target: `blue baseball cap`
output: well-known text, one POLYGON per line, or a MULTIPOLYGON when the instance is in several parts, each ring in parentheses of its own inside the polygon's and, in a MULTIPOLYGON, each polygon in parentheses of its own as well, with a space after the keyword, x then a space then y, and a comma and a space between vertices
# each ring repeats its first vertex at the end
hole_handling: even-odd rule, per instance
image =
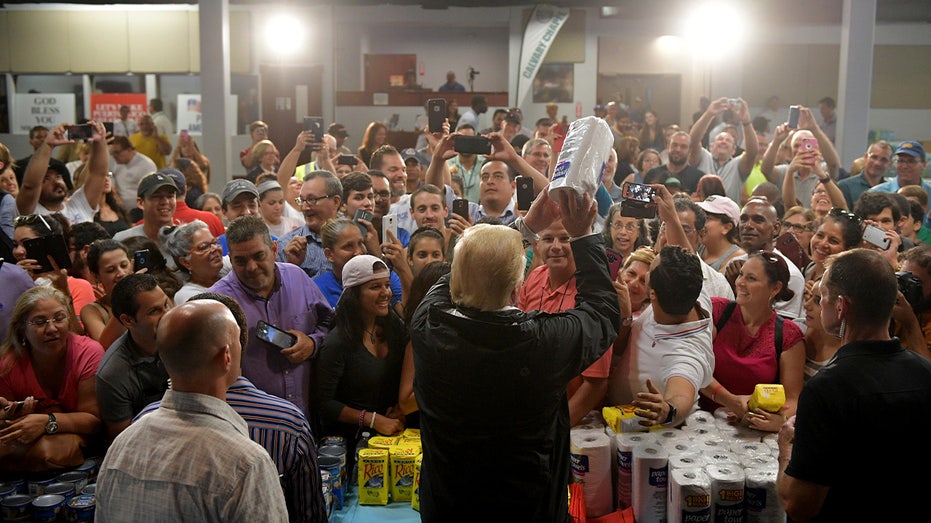
POLYGON ((917 158, 921 161, 925 161, 926 157, 926 153, 922 144, 916 141, 907 141, 902 143, 901 143, 895 151, 894 155, 902 154, 906 154, 917 158))

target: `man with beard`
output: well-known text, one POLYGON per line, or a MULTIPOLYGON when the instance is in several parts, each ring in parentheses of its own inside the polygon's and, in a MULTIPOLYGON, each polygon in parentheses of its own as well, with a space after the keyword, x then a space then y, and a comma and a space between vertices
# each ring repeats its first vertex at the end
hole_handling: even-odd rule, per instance
POLYGON ((781 256, 786 260, 790 275, 789 288, 793 291, 794 295, 790 301, 776 301, 773 305, 777 313, 798 323, 804 323, 803 308, 803 298, 805 287, 804 277, 795 264, 774 247, 774 240, 780 233, 781 223, 778 218, 775 208, 766 199, 755 197, 749 200, 742 210, 739 220, 740 245, 747 253, 732 259, 725 267, 724 273, 733 290, 737 278, 743 265, 747 261, 749 254, 763 250, 773 252, 781 256))
POLYGON ((644 183, 649 184, 655 183, 660 184, 664 183, 668 178, 673 177, 680 181, 684 190, 691 194, 696 191, 699 180, 705 173, 692 166, 688 162, 691 146, 690 135, 683 131, 677 131, 670 136, 666 149, 669 157, 668 163, 650 169, 644 176, 644 183))
POLYGON ((741 127, 748 136, 752 134, 752 124, 746 102, 739 97, 735 102, 723 97, 712 102, 690 131, 691 144, 687 163, 707 173, 718 174, 724 184, 726 195, 736 202, 740 202, 744 184, 755 164, 758 154, 758 144, 756 140, 746 140, 746 150, 738 156, 734 156, 737 145, 733 136, 726 132, 721 132, 711 138, 710 151, 701 146, 702 140, 710 125, 720 114, 729 109, 735 110, 739 119, 741 127))
POLYGON ((56 146, 75 142, 66 138, 66 125, 58 126, 49 133, 43 143, 37 147, 27 166, 19 192, 16 197, 17 210, 21 215, 62 213, 71 224, 92 221, 101 199, 108 174, 108 153, 103 124, 93 123, 95 130, 94 136, 90 139, 91 147, 87 170, 87 181, 68 199, 66 180, 70 179, 70 175, 66 167, 59 162, 51 162, 52 151, 56 146))

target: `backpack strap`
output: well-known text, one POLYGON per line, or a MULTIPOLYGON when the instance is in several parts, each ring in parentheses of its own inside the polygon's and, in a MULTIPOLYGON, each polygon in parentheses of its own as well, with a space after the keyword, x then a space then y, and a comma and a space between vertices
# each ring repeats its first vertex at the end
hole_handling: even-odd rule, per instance
POLYGON ((731 316, 736 306, 736 301, 731 300, 726 306, 718 320, 715 325, 716 332, 720 332, 723 327, 731 316))

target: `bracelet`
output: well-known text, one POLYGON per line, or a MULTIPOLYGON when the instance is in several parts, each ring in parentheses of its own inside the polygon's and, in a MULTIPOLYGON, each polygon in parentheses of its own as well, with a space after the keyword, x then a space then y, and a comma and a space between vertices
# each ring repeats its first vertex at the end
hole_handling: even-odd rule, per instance
POLYGON ((724 388, 723 385, 718 384, 712 391, 711 397, 712 401, 716 401, 716 394, 721 391, 724 388))
POLYGON ((360 413, 358 423, 359 428, 363 428, 364 426, 364 419, 366 411, 362 410, 360 413))
POLYGON ((372 414, 371 421, 369 425, 369 427, 370 429, 374 427, 375 421, 377 414, 378 413, 374 412, 372 414))

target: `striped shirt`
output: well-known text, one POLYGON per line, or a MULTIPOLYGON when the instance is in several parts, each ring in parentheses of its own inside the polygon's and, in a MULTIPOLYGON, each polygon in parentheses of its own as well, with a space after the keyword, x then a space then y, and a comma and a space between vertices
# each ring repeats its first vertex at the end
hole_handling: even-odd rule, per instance
MULTIPOLYGON (((245 377, 240 376, 227 391, 227 403, 247 422, 250 439, 266 449, 284 480, 285 497, 290 521, 326 523, 327 517, 321 486, 320 470, 317 462, 316 445, 307 420, 301 411, 292 403, 259 390, 245 377)), ((159 408, 159 401, 149 405, 138 414, 134 421, 159 408)))

